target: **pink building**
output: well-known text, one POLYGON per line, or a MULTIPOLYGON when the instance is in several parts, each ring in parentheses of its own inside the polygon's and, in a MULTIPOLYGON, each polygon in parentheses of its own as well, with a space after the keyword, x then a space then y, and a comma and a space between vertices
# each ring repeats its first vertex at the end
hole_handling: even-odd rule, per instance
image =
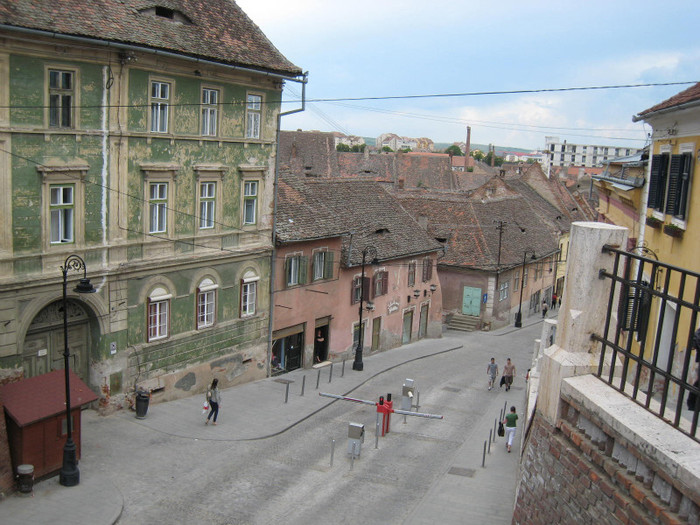
POLYGON ((272 372, 310 366, 329 360, 352 359, 360 337, 364 354, 396 347, 423 337, 440 337, 442 332, 442 299, 436 269, 438 255, 443 253, 441 244, 427 234, 418 224, 380 184, 372 182, 333 179, 311 180, 290 176, 281 178, 279 185, 273 301, 273 327, 272 372))

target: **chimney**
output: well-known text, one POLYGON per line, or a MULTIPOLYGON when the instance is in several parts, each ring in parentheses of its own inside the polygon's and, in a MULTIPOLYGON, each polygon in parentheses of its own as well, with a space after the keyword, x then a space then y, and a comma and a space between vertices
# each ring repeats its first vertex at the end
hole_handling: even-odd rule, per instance
POLYGON ((493 168, 495 165, 495 146, 493 145, 489 145, 489 149, 491 154, 491 167, 493 168))
POLYGON ((467 133, 465 149, 465 170, 466 172, 467 160, 470 155, 470 148, 471 132, 471 128, 469 125, 467 128, 467 133))

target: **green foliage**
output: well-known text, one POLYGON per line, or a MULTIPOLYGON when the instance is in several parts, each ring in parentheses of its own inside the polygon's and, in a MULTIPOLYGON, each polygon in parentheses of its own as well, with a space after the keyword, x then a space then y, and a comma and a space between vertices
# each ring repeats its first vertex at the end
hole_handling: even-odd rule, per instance
POLYGON ((476 150, 472 152, 471 155, 475 160, 479 161, 483 161, 485 157, 485 156, 482 151, 476 150))
POLYGON ((381 151, 384 152, 393 152, 393 150, 388 146, 383 146, 381 151))
POLYGON ((350 146, 344 143, 340 143, 336 146, 336 150, 339 152, 350 152, 351 150, 350 146))
POLYGON ((354 152, 364 152, 365 148, 366 148, 366 144, 360 144, 358 145, 354 145, 351 147, 351 151, 354 152))
POLYGON ((408 147, 398 150, 402 153, 407 153, 412 151, 413 150, 409 147, 408 147))
POLYGON ((454 145, 452 145, 445 149, 445 153, 455 156, 462 156, 464 155, 459 146, 452 144, 454 145))
MULTIPOLYGON (((502 157, 496 156, 495 155, 494 166, 500 166, 503 164, 504 160, 502 157)), ((490 152, 484 157, 484 162, 489 165, 491 164, 491 159, 494 153, 490 152)))

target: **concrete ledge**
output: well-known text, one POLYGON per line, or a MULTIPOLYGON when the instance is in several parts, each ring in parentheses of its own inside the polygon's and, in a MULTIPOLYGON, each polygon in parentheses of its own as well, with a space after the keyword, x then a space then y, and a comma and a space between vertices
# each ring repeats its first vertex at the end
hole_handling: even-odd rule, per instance
POLYGON ((697 504, 700 500, 700 445, 695 441, 601 381, 592 375, 563 378, 561 386, 561 397, 566 401, 570 400, 598 419, 603 424, 629 443, 628 448, 636 449, 641 456, 645 456, 655 463, 669 476, 684 485, 686 494, 697 504))

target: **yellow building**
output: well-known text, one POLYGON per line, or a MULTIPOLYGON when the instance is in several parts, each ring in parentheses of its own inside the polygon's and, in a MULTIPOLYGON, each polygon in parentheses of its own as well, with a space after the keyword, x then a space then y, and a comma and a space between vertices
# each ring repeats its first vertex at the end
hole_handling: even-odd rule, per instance
MULTIPOLYGON (((661 262, 700 274, 700 164, 697 159, 700 148, 700 82, 692 87, 634 116, 633 121, 642 120, 652 126, 651 160, 647 174, 648 183, 644 186, 643 205, 646 210, 646 220, 641 226, 640 237, 661 262)), ((647 342, 658 336, 659 346, 658 364, 664 368, 670 356, 672 372, 679 373, 683 367, 695 362, 695 355, 687 356, 689 349, 689 334, 698 327, 697 311, 700 286, 698 276, 689 274, 683 283, 680 272, 671 271, 669 277, 661 270, 652 275, 645 271, 644 277, 657 291, 665 289, 683 299, 683 307, 678 311, 678 303, 663 300, 659 295, 652 298, 648 311, 649 327, 647 342)))

